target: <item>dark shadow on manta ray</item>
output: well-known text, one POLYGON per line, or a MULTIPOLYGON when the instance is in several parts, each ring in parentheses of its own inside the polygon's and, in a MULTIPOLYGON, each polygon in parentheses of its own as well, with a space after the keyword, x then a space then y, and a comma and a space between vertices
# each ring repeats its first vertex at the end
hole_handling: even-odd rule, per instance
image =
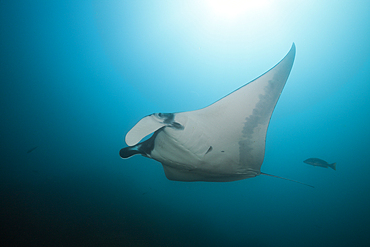
POLYGON ((125 140, 128 146, 120 150, 120 157, 128 158, 136 154, 140 154, 146 157, 159 161, 163 166, 166 177, 171 180, 182 181, 197 181, 224 182, 244 179, 262 175, 276 176, 267 174, 260 171, 263 162, 265 149, 265 141, 268 125, 273 111, 290 73, 295 57, 295 45, 293 44, 287 55, 274 67, 259 77, 207 107, 195 111, 175 113, 155 113, 141 119, 127 134, 125 140), (141 139, 154 132, 149 139, 139 143, 141 139))

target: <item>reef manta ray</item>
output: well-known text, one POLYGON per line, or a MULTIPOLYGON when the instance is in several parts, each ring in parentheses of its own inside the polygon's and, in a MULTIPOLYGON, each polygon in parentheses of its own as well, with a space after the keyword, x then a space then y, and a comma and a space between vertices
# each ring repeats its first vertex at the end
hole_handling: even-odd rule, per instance
POLYGON ((232 181, 250 178, 262 174, 277 177, 260 171, 264 159, 266 134, 271 116, 292 68, 295 56, 295 47, 294 42, 289 52, 277 65, 256 79, 250 82, 207 107, 194 111, 175 113, 155 113, 141 119, 127 134, 125 140, 128 146, 120 150, 120 156, 125 159, 137 154, 159 161, 163 166, 166 177, 171 180, 182 181, 199 181, 222 182, 232 181), (153 132, 155 133, 148 139, 140 143, 139 141, 153 132))

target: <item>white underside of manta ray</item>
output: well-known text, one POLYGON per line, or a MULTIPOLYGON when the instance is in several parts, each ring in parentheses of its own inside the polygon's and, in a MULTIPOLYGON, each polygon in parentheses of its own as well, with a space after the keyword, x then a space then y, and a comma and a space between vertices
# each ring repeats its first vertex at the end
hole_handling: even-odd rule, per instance
POLYGON ((171 180, 182 181, 205 181, 222 182, 239 180, 253 177, 266 173, 261 173, 260 169, 264 159, 266 133, 272 113, 290 73, 295 57, 295 45, 293 44, 287 55, 276 65, 264 74, 209 106, 199 110, 179 113, 158 113, 147 116, 140 120, 127 134, 125 140, 128 146, 120 150, 120 156, 125 159, 137 154, 159 161, 163 166, 166 177, 171 180), (138 143, 141 139, 154 132, 148 140, 138 143))

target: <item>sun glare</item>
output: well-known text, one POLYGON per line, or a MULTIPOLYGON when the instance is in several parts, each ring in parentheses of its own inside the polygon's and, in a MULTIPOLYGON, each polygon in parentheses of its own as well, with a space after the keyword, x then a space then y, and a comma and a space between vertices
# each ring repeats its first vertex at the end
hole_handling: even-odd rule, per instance
POLYGON ((231 19, 236 18, 248 12, 255 11, 261 8, 266 6, 268 2, 267 0, 207 0, 208 5, 213 11, 216 15, 226 18, 230 18, 231 19))

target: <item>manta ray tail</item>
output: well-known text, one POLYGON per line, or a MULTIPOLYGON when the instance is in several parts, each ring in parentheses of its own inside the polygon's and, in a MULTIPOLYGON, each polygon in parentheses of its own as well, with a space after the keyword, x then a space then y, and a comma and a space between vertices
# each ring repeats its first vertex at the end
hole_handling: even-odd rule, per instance
POLYGON ((307 184, 305 184, 305 183, 290 179, 289 179, 282 177, 278 176, 269 174, 262 172, 260 173, 263 175, 265 175, 273 177, 282 179, 290 181, 301 184, 314 188, 315 188, 314 186, 307 184))

